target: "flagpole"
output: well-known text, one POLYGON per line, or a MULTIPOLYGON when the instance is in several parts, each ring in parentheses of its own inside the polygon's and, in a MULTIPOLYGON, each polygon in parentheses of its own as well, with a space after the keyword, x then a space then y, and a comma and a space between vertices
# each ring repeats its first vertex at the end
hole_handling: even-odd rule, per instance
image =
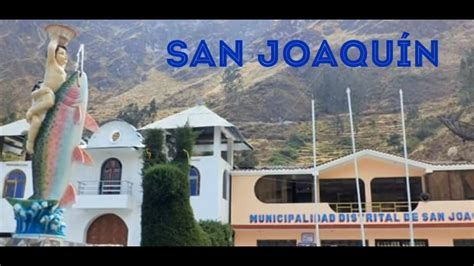
POLYGON ((364 224, 364 218, 362 210, 361 197, 360 193, 359 178, 359 173, 357 159, 355 144, 354 128, 353 123, 352 114, 351 99, 350 95, 351 91, 348 87, 346 91, 348 99, 348 104, 350 119, 351 134, 352 142, 352 149, 354 158, 355 178, 356 188, 357 192, 357 196, 359 215, 360 226, 361 236, 362 246, 365 247, 366 245, 365 241, 366 243, 364 224))
POLYGON ((313 168, 314 188, 315 210, 315 242, 317 247, 321 246, 320 245, 320 233, 318 217, 319 215, 319 210, 318 205, 319 201, 318 196, 319 196, 318 189, 318 172, 316 166, 316 145, 315 118, 314 97, 313 97, 311 102, 312 104, 312 131, 313 153, 313 168))
POLYGON ((404 111, 403 96, 403 92, 401 88, 399 91, 400 96, 401 114, 402 125, 403 137, 403 143, 404 153, 405 165, 406 183, 407 195, 408 205, 409 219, 410 241, 410 246, 415 246, 414 239, 414 235, 413 222, 412 215, 411 194, 409 175, 408 160, 407 148, 406 139, 405 120, 404 111))

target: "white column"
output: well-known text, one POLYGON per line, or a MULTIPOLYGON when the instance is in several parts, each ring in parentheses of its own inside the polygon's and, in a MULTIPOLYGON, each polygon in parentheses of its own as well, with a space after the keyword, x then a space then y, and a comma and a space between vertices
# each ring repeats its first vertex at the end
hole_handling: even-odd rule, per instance
POLYGON ((404 157, 405 161, 406 186, 407 194, 408 205, 409 221, 410 243, 410 246, 415 246, 414 239, 414 233, 412 211, 411 200, 411 196, 410 181, 409 176, 408 157, 407 150, 406 135, 405 124, 404 109, 403 96, 403 92, 400 88, 399 92, 400 96, 401 114, 402 127, 403 139, 404 157))
POLYGON ((361 196, 360 191, 359 178, 359 174, 357 157, 355 145, 355 138, 353 120, 352 115, 351 96, 351 92, 350 88, 347 88, 346 92, 348 100, 348 105, 350 121, 351 133, 352 144, 352 148, 354 159, 355 179, 357 195, 358 210, 359 214, 360 224, 361 239, 362 245, 364 248, 366 245, 365 229, 364 227, 365 217, 363 212, 362 211, 361 196))
POLYGON ((232 167, 230 168, 233 169, 234 161, 234 139, 230 137, 227 137, 227 160, 228 164, 232 167))
POLYGON ((314 184, 313 189, 314 187, 315 209, 315 243, 318 248, 321 244, 320 239, 320 231, 318 218, 319 214, 319 205, 318 207, 319 200, 318 177, 319 174, 317 169, 316 154, 316 126, 315 115, 314 100, 313 98, 311 102, 312 104, 312 131, 313 153, 313 176, 314 184))
POLYGON ((213 147, 213 156, 219 158, 221 157, 221 128, 216 126, 215 128, 214 126, 214 130, 213 147))

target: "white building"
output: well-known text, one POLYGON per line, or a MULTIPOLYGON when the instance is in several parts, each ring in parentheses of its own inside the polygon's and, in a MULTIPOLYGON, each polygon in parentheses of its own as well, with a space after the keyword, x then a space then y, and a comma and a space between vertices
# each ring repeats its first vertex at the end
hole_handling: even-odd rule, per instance
MULTIPOLYGON (((13 211, 10 205, 5 199, 5 197, 10 196, 21 198, 27 198, 33 194, 32 176, 31 165, 31 161, 0 161, 0 191, 3 195, 0 199, 0 238, 9 236, 10 232, 14 232, 16 224, 15 224, 13 211)), ((0 127, 0 155, 4 152, 9 152, 16 155, 21 155, 21 144, 29 128, 29 124, 23 119, 0 127)))
MULTIPOLYGON (((92 135, 85 148, 94 161, 93 166, 73 165, 72 182, 78 193, 76 204, 64 212, 67 225, 66 234, 69 241, 103 244, 110 243, 140 246, 141 227, 142 181, 141 171, 142 167, 143 137, 134 127, 124 121, 114 120, 105 123, 92 135)), ((141 132, 155 128, 164 129, 168 135, 175 129, 188 123, 193 129, 200 132, 191 160, 190 180, 191 184, 191 202, 196 220, 216 220, 226 223, 230 221, 230 182, 234 151, 252 149, 236 127, 204 106, 197 106, 148 125, 140 129, 141 132)), ((13 195, 27 199, 32 193, 31 163, 27 161, 20 162, 0 162, 0 178, 5 178, 0 184, 0 190, 3 194, 0 203, 0 237, 8 236, 16 229, 11 207, 4 198, 13 195)), ((25 134, 17 131, 12 134, 25 134)))
POLYGON ((103 124, 91 137, 85 149, 91 156, 94 162, 92 166, 77 164, 73 165, 74 176, 72 182, 76 186, 78 195, 76 203, 68 210, 65 217, 67 226, 66 235, 68 239, 75 242, 104 243, 108 242, 132 245, 140 245, 140 225, 142 194, 141 179, 142 162, 141 155, 143 146, 142 137, 133 126, 123 121, 111 121, 103 124))
POLYGON ((190 127, 200 132, 191 159, 191 204, 193 208, 196 220, 217 220, 226 223, 230 222, 230 174, 233 168, 234 155, 234 151, 249 150, 253 148, 245 141, 242 135, 236 127, 204 106, 200 105, 168 117, 141 128, 143 130, 156 128, 171 131, 188 123, 190 127))

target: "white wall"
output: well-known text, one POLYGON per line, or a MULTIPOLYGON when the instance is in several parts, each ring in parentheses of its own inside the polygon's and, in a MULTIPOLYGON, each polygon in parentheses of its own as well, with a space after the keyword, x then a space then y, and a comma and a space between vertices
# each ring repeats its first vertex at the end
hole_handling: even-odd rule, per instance
POLYGON ((18 169, 24 172, 26 176, 26 180, 24 198, 26 199, 30 197, 33 193, 32 173, 31 168, 31 161, 10 161, 8 162, 0 162, 0 213, 0 232, 9 233, 13 233, 16 228, 16 224, 14 219, 14 215, 12 207, 3 197, 3 192, 6 178, 9 173, 13 170, 18 169))
POLYGON ((98 131, 93 134, 88 142, 87 148, 100 148, 123 147, 132 147, 134 146, 139 147, 143 146, 142 142, 143 138, 136 130, 133 126, 124 121, 115 120, 106 123, 101 126, 98 131), (112 140, 112 136, 114 132, 120 132, 120 137, 115 141, 112 140))
POLYGON ((114 214, 120 217, 126 224, 128 228, 128 246, 140 246, 140 241, 141 233, 140 229, 141 217, 141 208, 136 208, 131 210, 121 209, 92 209, 82 210, 72 208, 74 209, 68 209, 65 213, 67 227, 65 232, 67 237, 67 240, 75 242, 79 242, 86 243, 87 231, 89 227, 95 219, 105 214, 114 214))
POLYGON ((197 168, 200 174, 200 192, 199 196, 191 196, 190 201, 193 209, 194 215, 197 220, 205 220, 210 219, 214 220, 218 218, 217 210, 218 206, 218 201, 215 200, 216 190, 216 175, 217 171, 215 166, 219 164, 216 159, 212 156, 197 156, 191 158, 191 165, 197 168))
POLYGON ((193 209, 196 220, 217 220, 228 224, 228 201, 222 198, 222 191, 223 181, 222 177, 225 169, 226 170, 230 171, 230 167, 221 157, 207 156, 196 156, 191 158, 191 165, 197 168, 201 176, 200 185, 200 196, 191 196, 191 205, 193 209))
MULTIPOLYGON (((94 162, 92 166, 87 166, 79 164, 73 164, 72 169, 71 182, 78 192, 78 181, 100 181, 101 168, 106 159, 117 158, 122 164, 122 181, 131 181, 133 185, 131 197, 132 206, 128 208, 110 208, 106 209, 90 208, 70 208, 65 210, 65 218, 67 226, 66 231, 67 240, 75 242, 85 242, 89 225, 99 216, 110 213, 117 215, 128 225, 128 245, 135 246, 140 245, 141 233, 141 207, 143 194, 141 170, 143 162, 141 158, 142 150, 126 146, 142 147, 142 139, 132 126, 122 121, 112 121, 103 125, 91 138, 86 149, 91 156, 94 162), (111 136, 117 129, 122 137, 116 142, 111 142, 111 136)), ((220 153, 215 156, 195 156, 191 158, 191 164, 199 170, 200 176, 200 195, 191 197, 190 201, 196 220, 217 220, 225 223, 229 223, 229 205, 230 189, 228 193, 228 200, 223 200, 223 176, 225 169, 231 174, 231 166, 221 158, 220 153)), ((31 162, 0 162, 0 178, 4 178, 9 171, 18 168, 23 170, 27 177, 25 197, 29 197, 32 193, 31 162)), ((0 232, 12 232, 16 229, 11 206, 2 198, 0 204, 0 232)), ((112 197, 105 197, 100 199, 113 201, 112 197)), ((0 192, 3 192, 3 181, 0 185, 0 192)), ((113 206, 113 202, 109 202, 108 206, 113 206)))
POLYGON ((100 181, 101 169, 104 162, 111 158, 116 158, 122 163, 122 170, 121 181, 129 181, 133 183, 133 188, 132 195, 142 191, 141 186, 141 169, 142 165, 141 156, 142 149, 136 150, 132 148, 104 148, 102 149, 85 149, 91 156, 93 160, 93 165, 89 166, 80 164, 74 164, 72 168, 73 169, 72 182, 75 187, 78 188, 78 181, 100 181))
MULTIPOLYGON (((128 245, 140 245, 140 233, 141 207, 143 192, 142 185, 141 172, 142 164, 141 155, 142 149, 136 150, 132 148, 105 148, 103 149, 86 149, 93 159, 94 163, 92 166, 78 165, 74 165, 73 170, 73 182, 74 186, 78 186, 78 181, 100 181, 101 168, 103 163, 108 159, 115 158, 121 162, 122 166, 122 181, 129 181, 133 183, 131 199, 132 204, 131 209, 119 209, 115 208, 105 209, 88 209, 72 208, 67 210, 66 219, 67 228, 66 229, 66 235, 68 240, 76 242, 85 242, 88 227, 94 219, 104 214, 111 213, 115 214, 122 218, 127 225, 129 232, 128 241, 128 245)), ((100 200, 110 200, 109 205, 114 206, 113 197, 104 197, 100 200)))
MULTIPOLYGON (((91 223, 97 218, 102 215, 110 213, 115 214, 121 218, 126 224, 128 228, 128 245, 135 246, 140 246, 141 222, 141 208, 143 193, 141 172, 142 166, 142 162, 141 158, 142 150, 126 146, 133 146, 138 147, 143 146, 141 142, 143 137, 135 131, 135 128, 123 121, 111 121, 101 126, 99 130, 93 134, 87 146, 86 150, 91 156, 94 162, 92 166, 77 164, 73 165, 73 170, 72 183, 78 190, 78 181, 100 181, 101 169, 103 164, 107 159, 114 158, 118 159, 122 165, 122 171, 121 180, 132 182, 133 184, 131 196, 131 207, 127 209, 111 208, 104 209, 90 208, 70 208, 65 213, 67 227, 66 234, 68 240, 76 242, 86 242, 87 231, 91 223), (119 140, 115 143, 111 141, 112 133, 118 130, 121 135, 119 140)), ((102 205, 114 206, 114 200, 114 195, 101 195, 99 200, 107 200, 111 201, 102 205)))
POLYGON ((218 174, 220 175, 218 184, 219 186, 218 191, 219 189, 218 197, 217 201, 219 202, 219 215, 218 220, 222 222, 223 223, 229 223, 229 213, 230 185, 230 179, 227 179, 227 199, 223 199, 223 188, 224 176, 224 172, 226 169, 229 176, 231 172, 231 166, 225 161, 221 159, 219 163, 220 165, 218 174))

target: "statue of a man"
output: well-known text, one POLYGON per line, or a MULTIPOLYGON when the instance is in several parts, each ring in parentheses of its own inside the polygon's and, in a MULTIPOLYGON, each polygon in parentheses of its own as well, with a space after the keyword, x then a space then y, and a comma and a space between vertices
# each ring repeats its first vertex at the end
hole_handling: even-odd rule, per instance
POLYGON ((30 109, 27 111, 26 118, 30 125, 30 129, 28 135, 26 147, 27 152, 31 154, 34 152, 34 143, 41 125, 48 110, 54 105, 55 99, 55 93, 65 81, 67 77, 65 69, 68 59, 67 50, 65 45, 68 40, 63 36, 61 36, 59 31, 49 31, 50 41, 47 50, 47 59, 44 80, 39 89, 32 92, 33 103, 30 109))

